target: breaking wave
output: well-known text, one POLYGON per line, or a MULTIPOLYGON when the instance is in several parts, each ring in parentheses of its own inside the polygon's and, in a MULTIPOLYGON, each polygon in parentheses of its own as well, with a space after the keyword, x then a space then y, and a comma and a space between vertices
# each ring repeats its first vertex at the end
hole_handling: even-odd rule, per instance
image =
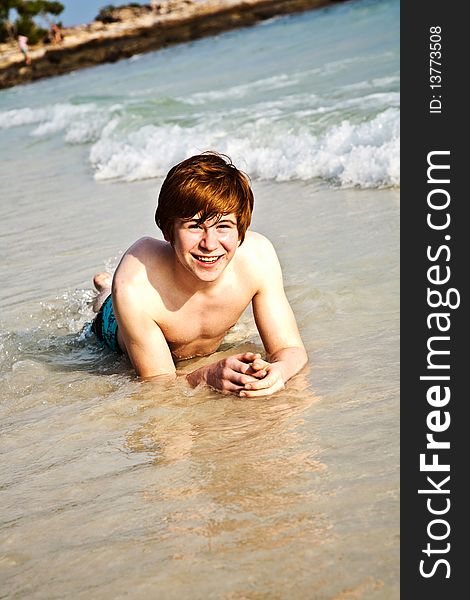
POLYGON ((191 127, 183 127, 179 125, 147 126, 123 136, 110 128, 93 146, 90 153, 90 158, 97 180, 114 179, 129 181, 164 176, 171 166, 191 155, 211 148, 228 155, 254 179, 284 181, 320 178, 336 182, 343 186, 378 187, 399 185, 399 109, 387 109, 368 122, 356 123, 346 120, 328 128, 319 136, 307 130, 292 132, 282 123, 274 123, 269 119, 258 119, 248 127, 236 129, 220 126, 210 128, 202 124, 191 127))
POLYGON ((233 97, 246 94, 247 88, 258 91, 263 85, 280 90, 293 82, 285 75, 219 91, 210 91, 161 101, 129 98, 108 106, 91 102, 79 105, 60 103, 44 108, 23 108, 0 112, 0 129, 27 126, 31 136, 41 139, 61 134, 66 144, 90 144, 89 159, 97 180, 113 179, 131 181, 164 176, 172 166, 190 155, 211 149, 227 154, 254 179, 282 181, 320 178, 342 186, 377 187, 398 186, 400 182, 399 147, 399 93, 384 89, 397 82, 396 77, 384 78, 338 88, 337 96, 328 100, 310 92, 292 93, 288 90, 268 100, 256 98, 239 106, 224 107, 216 106, 223 93, 233 97), (364 91, 356 97, 351 89, 364 91))

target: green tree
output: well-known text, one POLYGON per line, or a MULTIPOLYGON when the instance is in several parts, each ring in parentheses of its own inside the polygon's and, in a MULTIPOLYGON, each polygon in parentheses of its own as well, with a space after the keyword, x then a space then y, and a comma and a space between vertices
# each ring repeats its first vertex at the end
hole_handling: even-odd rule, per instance
POLYGON ((9 20, 9 15, 10 9, 14 8, 16 4, 16 0, 0 0, 0 42, 5 41, 13 35, 13 24, 9 20))
POLYGON ((43 0, 0 0, 0 41, 4 41, 19 34, 27 36, 30 43, 34 44, 46 35, 47 31, 35 24, 34 17, 41 16, 51 25, 50 15, 58 16, 63 11, 64 7, 60 2, 43 0), (12 8, 16 10, 18 17, 14 23, 9 19, 12 8))

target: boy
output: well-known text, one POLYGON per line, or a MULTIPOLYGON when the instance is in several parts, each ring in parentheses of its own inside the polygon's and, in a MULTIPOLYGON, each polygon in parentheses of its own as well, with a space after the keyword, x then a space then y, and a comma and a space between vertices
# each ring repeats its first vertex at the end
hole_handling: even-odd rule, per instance
POLYGON ((95 276, 94 283, 99 293, 95 306, 99 312, 92 326, 98 337, 111 347, 127 354, 138 376, 145 378, 176 377, 174 360, 207 355, 216 351, 225 335, 251 302, 257 327, 269 360, 263 361, 259 354, 248 353, 238 354, 198 369, 185 376, 192 387, 205 383, 218 391, 250 397, 272 394, 283 388, 286 381, 301 370, 308 360, 290 305, 285 296, 279 262, 271 243, 263 236, 247 230, 251 220, 254 198, 247 177, 233 165, 228 158, 212 151, 186 159, 170 170, 161 188, 155 219, 164 236, 165 241, 144 237, 131 246, 120 261, 113 278, 104 272, 95 276))

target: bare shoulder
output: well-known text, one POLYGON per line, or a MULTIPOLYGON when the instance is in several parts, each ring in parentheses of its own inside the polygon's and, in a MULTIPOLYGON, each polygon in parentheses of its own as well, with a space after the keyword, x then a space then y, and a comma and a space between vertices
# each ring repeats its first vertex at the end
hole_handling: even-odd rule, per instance
POLYGON ((241 271, 246 280, 251 280, 256 290, 260 291, 269 285, 275 282, 279 284, 282 280, 282 275, 280 266, 276 251, 270 240, 265 236, 253 231, 248 231, 244 241, 239 248, 237 252, 241 271))
POLYGON ((276 251, 273 245, 269 239, 263 235, 252 231, 246 233, 245 239, 239 248, 238 252, 243 263, 248 262, 252 270, 254 268, 263 270, 267 267, 278 263, 276 251))
POLYGON ((159 266, 165 262, 165 258, 168 253, 168 243, 149 237, 143 237, 136 241, 124 254, 116 270, 113 280, 113 294, 132 293, 136 291, 140 292, 150 285, 149 278, 149 274, 155 271, 159 266))
POLYGON ((123 259, 127 257, 132 257, 138 260, 143 264, 145 264, 150 260, 157 258, 165 252, 169 245, 168 243, 151 237, 142 237, 129 247, 129 249, 124 253, 123 259))

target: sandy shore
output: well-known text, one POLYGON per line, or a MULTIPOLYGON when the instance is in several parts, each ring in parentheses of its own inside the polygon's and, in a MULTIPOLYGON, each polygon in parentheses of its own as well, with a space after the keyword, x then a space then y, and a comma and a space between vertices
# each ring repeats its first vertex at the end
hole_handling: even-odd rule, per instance
POLYGON ((64 38, 61 43, 54 45, 41 44, 31 47, 31 65, 26 65, 22 55, 15 44, 0 44, 0 89, 48 77, 107 62, 112 62, 138 54, 158 49, 169 45, 188 41, 239 27, 251 26, 262 20, 278 15, 299 12, 331 4, 330 0, 179 0, 172 4, 170 12, 166 12, 147 6, 133 15, 116 22, 105 24, 99 21, 63 30, 64 38))

